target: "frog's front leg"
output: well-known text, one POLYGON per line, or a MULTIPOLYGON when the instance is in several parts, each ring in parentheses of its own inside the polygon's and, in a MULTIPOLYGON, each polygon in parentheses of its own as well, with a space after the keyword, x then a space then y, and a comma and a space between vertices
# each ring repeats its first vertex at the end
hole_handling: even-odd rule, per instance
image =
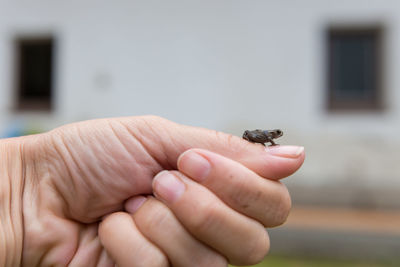
POLYGON ((272 140, 274 139, 270 139, 269 141, 271 144, 271 146, 276 146, 277 144, 272 140))

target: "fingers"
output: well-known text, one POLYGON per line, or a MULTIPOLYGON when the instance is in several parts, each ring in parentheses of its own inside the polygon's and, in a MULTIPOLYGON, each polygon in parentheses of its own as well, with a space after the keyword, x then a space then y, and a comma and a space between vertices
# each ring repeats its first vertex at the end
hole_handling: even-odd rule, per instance
POLYGON ((100 226, 99 233, 102 244, 118 266, 139 266, 160 267, 165 266, 184 267, 191 266, 206 267, 210 266, 217 267, 227 267, 227 262, 225 258, 206 245, 194 238, 180 223, 169 209, 161 202, 151 197, 147 198, 139 196, 131 198, 126 202, 125 207, 128 212, 133 212, 132 217, 127 213, 119 212, 106 217, 100 226))
POLYGON ((146 149, 157 161, 165 169, 174 169, 179 155, 188 149, 193 148, 203 148, 217 153, 242 163, 244 165, 260 175, 272 179, 278 179, 286 177, 292 174, 300 167, 304 160, 304 148, 295 146, 281 146, 265 147, 259 144, 250 143, 240 137, 202 128, 181 125, 156 116, 146 116, 142 117, 132 117, 115 119, 112 123, 118 122, 125 126, 132 135, 135 136, 146 149))
POLYGON ((269 240, 267 232, 262 224, 235 211, 226 205, 211 192, 207 189, 176 171, 163 171, 154 178, 153 186, 157 198, 162 199, 188 231, 199 240, 208 245, 226 257, 231 264, 241 265, 242 264, 254 264, 262 260, 269 249, 269 240))
MULTIPOLYGON (((133 218, 137 227, 145 237, 162 250, 168 258, 172 266, 177 267, 185 267, 190 266, 207 267, 211 266, 216 267, 226 267, 227 263, 226 259, 212 249, 196 239, 185 229, 166 205, 150 196, 140 208, 133 214, 133 218)), ((131 212, 129 200, 126 204, 126 209, 131 212)), ((134 201, 141 201, 137 196, 134 201)))
POLYGON ((142 117, 133 117, 95 120, 67 125, 35 138, 24 144, 24 157, 33 159, 32 166, 47 166, 35 168, 37 177, 49 177, 50 183, 60 197, 60 206, 64 206, 65 217, 87 223, 94 222, 106 214, 116 211, 121 210, 124 200, 132 196, 146 194, 151 194, 151 182, 154 175, 164 169, 176 169, 178 156, 190 148, 202 148, 215 152, 240 163, 262 177, 276 180, 290 175, 300 167, 304 160, 304 151, 303 147, 287 146, 265 147, 259 144, 252 144, 239 137, 205 129, 181 125, 172 122, 155 116, 146 116, 142 117))
POLYGON ((99 227, 99 235, 101 242, 109 254, 114 260, 118 267, 128 267, 132 266, 139 267, 165 267, 169 266, 168 260, 162 251, 145 238, 137 228, 129 214, 121 212, 117 212, 110 215, 102 221, 99 227))
POLYGON ((271 227, 279 225, 285 222, 291 207, 291 203, 290 196, 285 186, 278 181, 264 179, 254 172, 237 162, 212 152, 200 149, 192 149, 182 154, 178 161, 178 169, 194 180, 208 188, 230 207, 241 213, 251 217, 262 223, 267 227, 271 227))

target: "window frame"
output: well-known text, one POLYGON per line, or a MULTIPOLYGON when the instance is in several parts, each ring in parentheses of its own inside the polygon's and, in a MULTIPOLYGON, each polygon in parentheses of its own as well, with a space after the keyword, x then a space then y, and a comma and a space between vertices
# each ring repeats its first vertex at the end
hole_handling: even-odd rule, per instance
POLYGON ((384 58, 383 43, 384 29, 380 24, 375 26, 351 26, 329 27, 327 31, 326 38, 327 56, 326 60, 327 76, 327 110, 332 112, 337 111, 381 111, 384 109, 383 100, 384 87, 383 78, 384 58), (374 72, 375 78, 375 84, 374 97, 367 100, 350 100, 336 99, 334 95, 333 80, 334 82, 333 64, 334 50, 332 46, 333 39, 339 36, 364 36, 369 35, 373 36, 375 44, 375 51, 374 49, 375 60, 374 72))
POLYGON ((54 81, 55 71, 55 48, 56 44, 55 39, 52 35, 42 35, 38 36, 21 36, 14 39, 14 48, 15 54, 14 83, 15 103, 14 110, 19 111, 46 111, 50 112, 53 108, 54 87, 55 85, 54 81), (50 61, 50 74, 49 72, 50 81, 49 96, 44 99, 30 99, 24 98, 24 94, 22 86, 23 81, 24 77, 23 66, 23 59, 22 50, 24 45, 36 45, 38 44, 50 44, 51 48, 50 61))

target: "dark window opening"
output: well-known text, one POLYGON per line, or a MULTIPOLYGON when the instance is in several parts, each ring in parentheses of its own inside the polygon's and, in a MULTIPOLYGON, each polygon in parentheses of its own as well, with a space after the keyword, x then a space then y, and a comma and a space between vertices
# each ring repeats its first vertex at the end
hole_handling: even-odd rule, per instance
POLYGON ((355 29, 330 29, 328 33, 328 108, 331 110, 378 110, 382 108, 382 47, 382 31, 380 27, 364 29, 363 28, 355 29))
POLYGON ((54 42, 52 38, 41 38, 29 39, 21 38, 16 41, 17 63, 16 83, 17 95, 17 110, 50 110, 52 106, 53 82, 53 62, 54 42))

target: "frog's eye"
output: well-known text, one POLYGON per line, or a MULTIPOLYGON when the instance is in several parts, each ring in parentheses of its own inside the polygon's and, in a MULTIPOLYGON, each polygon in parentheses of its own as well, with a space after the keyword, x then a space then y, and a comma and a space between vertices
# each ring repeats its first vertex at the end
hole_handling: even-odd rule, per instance
POLYGON ((282 131, 278 129, 277 131, 276 129, 276 132, 279 136, 284 134, 283 133, 282 131))

